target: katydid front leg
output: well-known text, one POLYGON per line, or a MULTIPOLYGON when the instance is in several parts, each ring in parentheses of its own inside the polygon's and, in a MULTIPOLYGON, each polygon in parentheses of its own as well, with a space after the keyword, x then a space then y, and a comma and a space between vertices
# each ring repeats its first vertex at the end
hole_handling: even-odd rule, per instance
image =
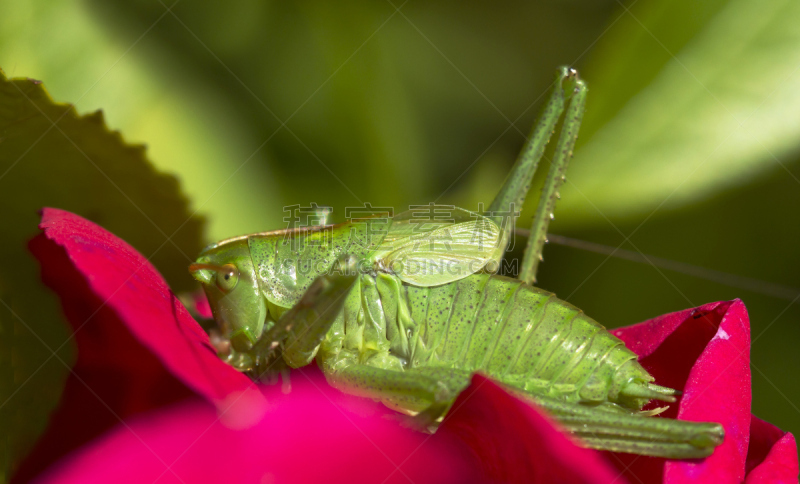
POLYGON ((359 277, 356 258, 342 255, 329 272, 318 277, 309 287, 298 302, 281 316, 273 328, 265 332, 252 351, 258 355, 258 361, 272 361, 275 353, 280 352, 282 359, 289 367, 298 368, 309 364, 314 358, 319 346, 340 314, 346 297, 359 277))

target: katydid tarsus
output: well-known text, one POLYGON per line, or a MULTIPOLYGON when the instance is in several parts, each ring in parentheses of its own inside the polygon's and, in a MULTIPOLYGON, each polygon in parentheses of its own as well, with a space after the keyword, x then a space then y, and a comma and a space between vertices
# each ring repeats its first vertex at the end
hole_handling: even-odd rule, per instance
POLYGON ((455 209, 445 221, 430 219, 423 223, 410 212, 382 218, 253 234, 225 240, 206 248, 189 270, 203 285, 219 330, 216 345, 223 359, 256 377, 309 364, 315 358, 330 384, 345 392, 376 399, 413 417, 418 426, 433 429, 477 371, 483 373, 515 392, 533 400, 591 448, 675 458, 696 458, 709 455, 724 437, 721 425, 651 417, 659 411, 641 411, 649 401, 675 402, 677 391, 654 384, 653 379, 621 341, 575 307, 532 285, 559 189, 578 134, 588 90, 574 69, 559 68, 553 91, 527 143, 495 200, 483 214, 455 209), (492 274, 503 256, 513 227, 508 216, 524 203, 538 163, 563 113, 564 120, 534 220, 518 280, 492 274))

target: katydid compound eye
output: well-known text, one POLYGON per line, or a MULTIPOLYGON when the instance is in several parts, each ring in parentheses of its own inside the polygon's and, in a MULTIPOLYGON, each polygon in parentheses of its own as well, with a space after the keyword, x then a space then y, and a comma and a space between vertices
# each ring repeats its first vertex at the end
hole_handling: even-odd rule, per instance
POLYGON ((239 278, 239 272, 236 266, 232 264, 226 264, 217 271, 217 276, 216 281, 218 286, 222 291, 227 292, 235 288, 239 278))

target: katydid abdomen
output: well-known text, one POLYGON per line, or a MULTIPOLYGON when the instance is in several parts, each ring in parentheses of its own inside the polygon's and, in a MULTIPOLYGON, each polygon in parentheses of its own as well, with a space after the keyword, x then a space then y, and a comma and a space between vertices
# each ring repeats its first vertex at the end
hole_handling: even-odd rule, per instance
MULTIPOLYGON (((571 403, 597 404, 616 404, 631 410, 638 410, 653 397, 669 397, 647 389, 653 378, 638 362, 636 355, 601 325, 570 304, 541 289, 507 277, 484 274, 476 274, 461 280, 433 287, 419 287, 406 284, 389 274, 362 275, 343 304, 343 309, 323 342, 317 357, 321 364, 344 357, 357 359, 360 363, 403 371, 427 367, 441 367, 483 373, 497 381, 532 395, 549 397, 571 403)), ((409 409, 415 411, 427 407, 431 402, 419 401, 409 409)))
MULTIPOLYGON (((532 395, 545 396, 571 403, 600 404, 616 404, 635 411, 653 397, 667 396, 647 389, 647 384, 654 379, 639 365, 636 356, 602 326, 568 303, 543 290, 510 278, 486 274, 476 274, 454 282, 432 287, 421 287, 405 284, 390 274, 361 275, 316 356, 323 365, 329 360, 338 360, 341 351, 363 363, 384 368, 388 367, 401 371, 430 367, 442 367, 486 374, 497 381, 532 395)), ((409 411, 427 407, 431 402, 419 401, 409 411)))
POLYGON ((643 402, 634 402, 620 395, 620 390, 630 382, 652 382, 652 377, 638 364, 636 356, 602 326, 568 303, 543 290, 506 277, 474 274, 468 278, 442 286, 427 288, 406 286, 412 317, 421 327, 416 350, 411 356, 412 366, 427 365, 442 365, 482 372, 496 380, 524 391, 577 403, 617 403, 638 410, 643 402))

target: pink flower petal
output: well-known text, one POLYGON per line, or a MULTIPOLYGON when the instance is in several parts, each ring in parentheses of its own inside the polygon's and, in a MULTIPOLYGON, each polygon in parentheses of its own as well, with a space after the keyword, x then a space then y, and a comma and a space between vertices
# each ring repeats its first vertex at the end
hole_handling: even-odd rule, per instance
POLYGON ((97 440, 51 470, 40 483, 169 483, 173 482, 326 483, 372 482, 377 483, 453 483, 484 482, 459 445, 439 437, 434 445, 426 442, 430 436, 401 427, 396 422, 377 416, 381 413, 371 401, 346 396, 329 387, 323 379, 299 379, 289 396, 268 390, 270 405, 261 418, 245 428, 232 428, 229 422, 241 419, 234 414, 247 414, 254 410, 248 402, 239 402, 220 417, 213 407, 199 401, 145 415, 97 440))
POLYGON ((793 434, 781 430, 771 424, 753 416, 751 420, 750 431, 750 444, 747 457, 747 475, 745 484, 789 483, 797 483, 799 474, 797 447, 793 434))
POLYGON ((597 452, 579 447, 531 404, 513 396, 492 381, 480 375, 475 375, 470 386, 459 396, 436 435, 454 436, 464 441, 472 450, 476 461, 491 482, 518 483, 613 483, 624 484, 625 480, 605 462, 597 452))
POLYGON ((657 383, 684 391, 683 397, 664 416, 685 420, 720 422, 726 430, 725 440, 710 457, 697 461, 669 461, 665 463, 661 459, 621 457, 629 467, 627 472, 647 481, 654 479, 663 464, 663 481, 671 483, 694 482, 743 482, 750 430, 750 408, 751 400, 749 358, 749 319, 745 308, 741 301, 708 304, 697 308, 665 315, 643 323, 612 331, 640 356, 640 361, 655 377, 657 383))
MULTIPOLYGON (((42 259, 49 248, 51 255, 57 245, 63 247, 76 270, 86 277, 90 289, 116 313, 133 336, 155 355, 170 372, 199 394, 213 401, 222 399, 232 392, 241 391, 251 386, 250 379, 219 360, 206 334, 180 303, 156 269, 139 253, 125 242, 98 226, 72 213, 55 209, 44 209, 40 227, 51 244, 39 243, 35 254, 42 259)), ((112 346, 109 350, 112 354, 117 350, 112 346)), ((45 274, 49 268, 43 263, 45 274)))
POLYGON ((199 316, 204 319, 213 319, 213 314, 210 305, 204 291, 200 290, 191 294, 193 304, 193 308, 199 316))
MULTIPOLYGON (((623 478, 598 453, 578 447, 538 410, 479 375, 459 398, 438 433, 432 437, 410 432, 383 418, 372 402, 343 396, 321 381, 297 389, 289 397, 272 394, 270 407, 248 379, 218 359, 207 338, 146 259, 122 241, 88 221, 67 212, 45 208, 41 226, 46 232, 31 242, 31 249, 43 264, 43 280, 60 295, 79 347, 78 363, 46 434, 14 480, 23 481, 54 459, 123 420, 188 396, 190 389, 223 408, 234 407, 218 420, 212 407, 199 403, 140 419, 131 429, 120 427, 50 473, 51 480, 92 482, 152 480, 162 474, 160 481, 263 480, 301 482, 360 479, 374 475, 403 476, 419 473, 419 482, 488 479, 494 482, 622 482, 623 478), (474 459, 464 462, 457 440, 466 444, 474 459), (119 474, 120 466, 136 471, 119 474)), ((678 312, 615 331, 641 358, 660 384, 683 390, 685 395, 666 415, 689 420, 722 422, 727 432, 725 443, 704 461, 686 462, 605 453, 634 482, 742 482, 747 471, 748 482, 797 478, 797 454, 793 436, 750 416, 749 320, 740 300, 678 312)))
POLYGON ((129 416, 168 404, 191 395, 191 390, 211 400, 220 401, 233 392, 239 392, 253 386, 249 379, 218 359, 205 334, 173 295, 160 275, 144 257, 127 244, 96 225, 76 215, 61 210, 44 209, 41 227, 45 232, 30 242, 30 249, 41 262, 43 281, 60 296, 64 311, 73 329, 78 349, 77 362, 67 382, 59 407, 53 414, 48 428, 15 476, 16 483, 26 481, 59 456, 98 435, 129 416))

